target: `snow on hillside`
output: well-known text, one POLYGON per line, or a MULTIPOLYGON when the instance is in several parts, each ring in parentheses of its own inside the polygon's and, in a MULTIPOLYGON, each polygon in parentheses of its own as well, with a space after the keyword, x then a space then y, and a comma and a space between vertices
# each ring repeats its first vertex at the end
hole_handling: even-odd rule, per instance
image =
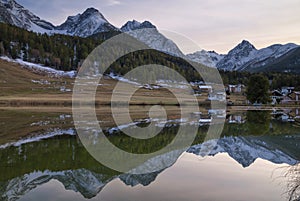
POLYGON ((46 73, 52 76, 57 77, 65 77, 74 78, 77 74, 77 72, 75 71, 62 71, 54 69, 50 67, 46 67, 40 64, 36 64, 24 61, 20 59, 18 59, 14 60, 9 58, 5 56, 1 56, 0 59, 10 62, 16 63, 21 65, 24 68, 39 72, 46 73))

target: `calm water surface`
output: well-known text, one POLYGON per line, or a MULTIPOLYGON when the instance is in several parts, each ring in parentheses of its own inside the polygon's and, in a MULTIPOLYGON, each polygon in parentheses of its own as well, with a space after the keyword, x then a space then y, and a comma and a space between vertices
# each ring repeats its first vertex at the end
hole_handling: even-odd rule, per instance
MULTIPOLYGON (((283 200, 296 199, 299 194, 297 187, 300 183, 300 165, 298 165, 300 158, 300 121, 297 110, 279 111, 249 111, 233 112, 226 114, 226 122, 221 138, 204 141, 208 127, 207 123, 198 123, 198 133, 192 146, 173 163, 160 171, 141 175, 124 174, 110 169, 100 164, 87 152, 76 134, 71 114, 65 113, 46 113, 11 111, 2 110, 0 114, 0 125, 2 126, 0 146, 0 190, 1 200, 52 200, 103 200, 107 201, 168 200, 188 200, 193 201, 222 200, 283 200), (202 157, 200 153, 201 148, 211 143, 217 143, 208 156, 202 157)), ((147 145, 130 139, 113 126, 107 126, 105 131, 111 142, 125 150, 134 150, 142 153, 166 144, 173 139, 179 127, 186 122, 174 119, 168 121, 161 133, 152 140, 147 141, 147 145)), ((144 127, 147 121, 139 119, 135 124, 144 127)), ((167 156, 161 155, 158 160, 167 160, 167 156)), ((157 126, 162 126, 157 119, 157 126)), ((206 114, 200 118, 208 118, 206 114)), ((211 118, 218 118, 211 114, 211 118)), ((136 129, 133 124, 131 129, 136 129)))

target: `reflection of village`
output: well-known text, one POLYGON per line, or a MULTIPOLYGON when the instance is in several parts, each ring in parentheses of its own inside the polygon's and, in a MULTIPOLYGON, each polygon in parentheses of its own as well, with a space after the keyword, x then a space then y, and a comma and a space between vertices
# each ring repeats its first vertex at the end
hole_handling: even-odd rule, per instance
MULTIPOLYGON (((247 112, 243 112, 241 111, 234 113, 227 113, 226 110, 215 110, 211 109, 206 112, 200 114, 200 116, 199 121, 200 125, 207 125, 211 124, 214 120, 222 119, 224 120, 225 118, 225 123, 232 124, 241 124, 246 123, 247 117, 247 112)), ((270 114, 271 120, 273 120, 281 122, 292 122, 299 121, 300 123, 300 108, 288 108, 286 109, 275 109, 268 111, 270 114)))
POLYGON ((207 113, 202 113, 201 112, 199 121, 200 125, 206 125, 210 124, 215 120, 221 119, 225 120, 226 123, 233 124, 242 124, 246 122, 246 115, 245 111, 244 113, 228 114, 227 115, 226 110, 216 110, 210 109, 212 110, 208 110, 207 113))
MULTIPOLYGON (((247 105, 251 104, 247 101, 246 96, 246 89, 245 85, 239 84, 235 85, 231 84, 225 86, 225 91, 220 89, 217 89, 211 85, 199 85, 197 90, 196 91, 196 96, 202 96, 203 98, 201 99, 208 101, 217 101, 226 102, 228 106, 229 105, 247 105)), ((270 96, 271 104, 274 105, 298 105, 300 102, 300 92, 296 91, 294 87, 282 87, 281 89, 270 91, 270 96)))
POLYGON ((278 110, 274 109, 271 114, 273 120, 278 120, 284 122, 292 122, 300 120, 300 109, 298 108, 294 109, 284 109, 278 110))

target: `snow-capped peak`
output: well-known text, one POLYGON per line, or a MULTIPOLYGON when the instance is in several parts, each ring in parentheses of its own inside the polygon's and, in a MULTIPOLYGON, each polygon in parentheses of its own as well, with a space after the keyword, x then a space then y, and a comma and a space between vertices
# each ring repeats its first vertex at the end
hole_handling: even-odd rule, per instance
POLYGON ((257 50, 249 41, 245 40, 244 40, 240 43, 230 51, 229 52, 227 56, 225 57, 235 57, 237 59, 244 57, 248 57, 251 53, 256 51, 257 50))
POLYGON ((38 28, 45 30, 42 32, 46 32, 53 29, 54 27, 52 24, 46 21, 42 20, 37 16, 33 14, 33 13, 26 9, 15 1, 13 0, 0 0, 0 22, 2 22, 10 24, 29 30, 34 31, 36 27, 40 27, 38 28))
POLYGON ((94 8, 90 8, 86 9, 83 13, 73 16, 68 17, 64 23, 57 27, 46 21, 42 20, 38 17, 13 0, 0 0, 0 22, 2 22, 17 26, 25 29, 39 33, 45 33, 52 34, 57 33, 61 34, 74 35, 82 37, 86 37, 100 32, 117 31, 118 29, 109 23, 105 18, 98 10, 94 8))
POLYGON ((250 50, 255 49, 256 49, 250 42, 246 40, 242 40, 242 42, 237 45, 234 49, 245 49, 246 48, 250 50))
POLYGON ((94 34, 101 32, 105 32, 114 30, 118 30, 118 29, 109 23, 105 18, 97 9, 93 8, 89 8, 81 14, 77 14, 76 16, 72 16, 68 17, 66 21, 61 25, 56 28, 56 30, 60 30, 61 32, 62 33, 70 35, 74 35, 82 37, 87 37, 94 34))
POLYGON ((145 21, 142 23, 135 20, 131 20, 133 21, 128 21, 126 24, 121 27, 121 31, 126 32, 127 32, 139 29, 148 28, 156 28, 151 22, 147 21, 145 21))
POLYGON ((149 47, 162 52, 175 56, 184 57, 184 55, 181 51, 173 41, 167 38, 157 30, 157 29, 153 24, 148 21, 143 21, 145 22, 141 23, 135 20, 127 22, 123 27, 122 25, 121 31, 125 32, 142 42, 149 46, 149 47))
POLYGON ((237 70, 246 63, 250 61, 253 57, 257 50, 249 41, 245 40, 243 40, 243 41, 230 51, 229 52, 225 57, 218 62, 217 66, 219 69, 232 70, 237 70))

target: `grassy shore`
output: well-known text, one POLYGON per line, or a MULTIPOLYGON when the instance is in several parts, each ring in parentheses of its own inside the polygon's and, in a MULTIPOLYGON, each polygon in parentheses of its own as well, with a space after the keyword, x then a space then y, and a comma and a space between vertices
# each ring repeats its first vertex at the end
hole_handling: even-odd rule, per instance
MULTIPOLYGON (((6 61, 0 60, 0 106, 4 107, 15 106, 72 106, 72 92, 75 79, 56 77, 49 77, 49 75, 37 74, 23 68, 17 64, 11 63, 6 61)), ((144 88, 138 88, 136 85, 136 92, 131 97, 130 104, 135 105, 154 105, 158 104, 163 105, 178 105, 178 101, 172 93, 166 89, 154 89, 152 90, 144 88)), ((109 105, 112 103, 111 99, 114 90, 118 81, 107 77, 106 77, 100 81, 101 86, 97 87, 96 98, 96 105, 109 105)), ((118 95, 118 99, 114 100, 117 103, 121 102, 131 95, 126 92, 128 88, 132 87, 133 85, 123 82, 119 89, 123 92, 118 95)), ((197 96, 198 101, 205 105, 205 104, 210 105, 209 101, 206 101, 207 96, 197 96)), ((183 89, 173 89, 180 94, 183 89)), ((189 102, 188 98, 185 102, 189 102)))
MULTIPOLYGON (((72 107, 72 92, 75 80, 76 79, 49 76, 48 74, 35 73, 15 63, 8 62, 0 59, 0 107, 22 107, 26 106, 37 107, 41 106, 54 107, 72 107)), ((150 89, 136 87, 136 92, 132 95, 126 90, 134 85, 123 82, 120 86, 121 93, 118 94, 118 98, 112 101, 112 95, 116 86, 119 81, 106 77, 100 81, 95 97, 95 102, 89 103, 97 106, 104 105, 119 104, 121 105, 127 97, 131 96, 130 103, 132 105, 161 105, 178 106, 178 102, 175 96, 169 91, 163 88, 150 90, 150 89)), ((270 105, 266 106, 256 107, 246 105, 246 97, 241 94, 230 94, 229 99, 234 105, 229 107, 230 109, 239 108, 236 110, 259 109, 271 109, 275 107, 270 105)), ((196 96, 196 98, 200 107, 210 107, 211 102, 207 100, 208 94, 203 93, 201 96, 196 96)), ((178 94, 182 94, 186 90, 177 88, 173 90, 178 94)), ((296 105, 278 105, 277 107, 299 107, 296 105)), ((193 101, 188 95, 185 99, 186 104, 193 101)))

